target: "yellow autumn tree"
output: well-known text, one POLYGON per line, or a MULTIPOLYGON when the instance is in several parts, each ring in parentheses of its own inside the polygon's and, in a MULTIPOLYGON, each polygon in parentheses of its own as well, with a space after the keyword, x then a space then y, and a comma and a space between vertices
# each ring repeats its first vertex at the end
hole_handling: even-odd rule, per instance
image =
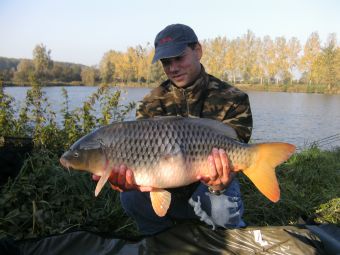
POLYGON ((149 44, 148 44, 144 47, 141 45, 139 45, 135 47, 136 58, 136 74, 138 82, 144 82, 148 80, 150 67, 151 63, 151 60, 149 60, 149 55, 150 50, 149 48, 149 44))
POLYGON ((336 48, 335 59, 335 68, 336 74, 335 72, 336 77, 337 85, 340 86, 340 47, 338 47, 336 48))
POLYGON ((262 42, 260 38, 256 38, 253 47, 254 55, 254 59, 255 59, 252 64, 250 70, 251 79, 252 83, 259 83, 263 84, 263 78, 265 74, 264 66, 262 65, 260 59, 261 59, 263 55, 263 51, 262 42))
POLYGON ((202 59, 202 62, 209 73, 221 79, 226 79, 225 57, 227 49, 227 41, 226 37, 218 37, 212 40, 207 40, 202 43, 204 52, 202 59))
POLYGON ((233 40, 228 43, 227 51, 226 52, 224 61, 229 80, 230 80, 234 83, 238 82, 237 81, 237 78, 241 76, 240 73, 240 67, 239 48, 239 38, 234 40, 233 40))
POLYGON ((301 51, 301 45, 299 41, 295 36, 288 41, 287 48, 287 58, 290 76, 290 83, 292 84, 293 82, 294 74, 297 70, 299 62, 299 55, 301 51))
POLYGON ((243 78, 246 82, 250 81, 252 76, 252 70, 254 65, 255 65, 257 57, 256 46, 256 40, 257 40, 254 33, 250 30, 248 30, 246 34, 241 37, 239 46, 240 66, 243 78))
POLYGON ((275 52, 274 63, 276 72, 275 74, 276 82, 278 85, 279 81, 283 81, 290 78, 289 76, 288 49, 285 37, 283 37, 277 37, 274 42, 275 46, 275 52))
POLYGON ((317 62, 321 51, 320 40, 319 34, 317 32, 313 32, 307 40, 304 46, 304 51, 303 55, 301 59, 300 68, 306 78, 307 82, 310 84, 316 81, 319 75, 317 71, 318 69, 318 63, 317 62))
POLYGON ((337 45, 336 34, 334 33, 329 35, 326 43, 325 47, 322 48, 322 52, 320 56, 320 61, 318 61, 322 64, 320 66, 321 68, 319 72, 320 74, 320 79, 323 84, 327 85, 329 89, 335 86, 337 82, 337 74, 336 76, 337 71, 340 67, 340 66, 337 65, 336 61, 337 49, 337 45))

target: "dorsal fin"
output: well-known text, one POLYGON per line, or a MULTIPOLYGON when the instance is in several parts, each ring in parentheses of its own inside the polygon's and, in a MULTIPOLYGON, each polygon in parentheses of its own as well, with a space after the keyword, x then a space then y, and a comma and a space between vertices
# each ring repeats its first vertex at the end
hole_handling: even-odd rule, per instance
POLYGON ((236 131, 230 126, 229 125, 216 120, 205 118, 188 118, 187 120, 193 123, 203 126, 207 127, 214 130, 216 132, 234 139, 238 139, 236 131))

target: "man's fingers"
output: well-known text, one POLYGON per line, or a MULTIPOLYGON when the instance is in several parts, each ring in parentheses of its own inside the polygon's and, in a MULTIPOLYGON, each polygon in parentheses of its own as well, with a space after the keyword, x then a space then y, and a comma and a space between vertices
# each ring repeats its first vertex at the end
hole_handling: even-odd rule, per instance
POLYGON ((109 178, 109 182, 114 185, 118 184, 117 183, 119 168, 115 167, 113 167, 111 171, 111 173, 109 178))
POLYGON ((92 180, 95 181, 99 181, 100 177, 100 176, 92 174, 92 180))
POLYGON ((223 175, 223 168, 221 160, 220 152, 217 148, 213 148, 212 152, 215 164, 215 169, 217 173, 217 177, 222 177, 223 175))
POLYGON ((118 176, 117 178, 117 182, 118 186, 123 187, 125 186, 126 180, 126 166, 122 165, 119 168, 118 176))
POLYGON ((202 182, 207 185, 210 185, 211 180, 210 176, 197 176, 197 180, 201 181, 202 182))
POLYGON ((149 192, 153 190, 153 189, 154 188, 145 186, 142 186, 138 187, 141 192, 149 192))
POLYGON ((126 171, 126 181, 125 186, 127 189, 131 189, 131 188, 135 187, 135 182, 132 170, 128 169, 126 171))
POLYGON ((123 190, 117 186, 114 185, 110 183, 111 188, 114 190, 121 192, 123 192, 123 190))
POLYGON ((218 178, 215 162, 214 157, 211 155, 209 155, 208 159, 209 163, 210 173, 209 175, 211 180, 216 180, 217 176, 218 178))
POLYGON ((221 176, 220 177, 222 184, 226 185, 229 181, 230 177, 229 178, 230 172, 229 161, 227 157, 226 153, 223 149, 219 149, 219 153, 222 166, 223 172, 221 176))

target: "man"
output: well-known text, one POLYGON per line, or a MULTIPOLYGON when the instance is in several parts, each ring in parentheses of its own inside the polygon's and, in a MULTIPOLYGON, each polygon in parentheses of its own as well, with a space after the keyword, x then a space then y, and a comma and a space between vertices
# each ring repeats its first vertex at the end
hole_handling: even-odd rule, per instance
MULTIPOLYGON (((176 24, 168 26, 157 34, 155 41, 155 54, 152 62, 161 61, 165 73, 169 79, 151 91, 142 101, 137 110, 137 118, 150 118, 158 116, 176 116, 210 118, 218 120, 232 127, 236 132, 238 139, 243 142, 248 142, 251 134, 252 126, 252 118, 248 96, 236 88, 206 73, 200 62, 202 55, 202 48, 195 33, 190 27, 180 24, 176 24)), ((177 220, 186 219, 200 219, 210 225, 224 227, 240 227, 245 225, 242 220, 243 206, 238 182, 229 166, 226 153, 223 149, 214 148, 209 158, 211 176, 197 176, 197 182, 185 187, 170 189, 173 198, 167 214, 163 217, 159 217, 153 212, 148 192, 153 188, 149 187, 139 187, 134 183, 133 172, 125 166, 119 166, 113 170, 109 180, 113 189, 126 192, 121 192, 121 203, 127 214, 135 220, 141 233, 145 235, 151 235, 172 227, 177 220)))

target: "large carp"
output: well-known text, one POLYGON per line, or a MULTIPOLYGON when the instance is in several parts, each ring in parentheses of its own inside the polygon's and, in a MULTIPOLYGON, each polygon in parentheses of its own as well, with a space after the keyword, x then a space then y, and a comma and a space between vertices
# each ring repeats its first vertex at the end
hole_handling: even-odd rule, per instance
POLYGON ((158 117, 156 118, 122 122, 118 122, 102 127, 83 137, 73 144, 68 151, 63 154, 60 161, 64 167, 88 171, 101 177, 96 187, 95 193, 96 197, 109 177, 113 166, 124 164, 133 171, 135 181, 137 185, 146 186, 155 188, 150 194, 152 205, 157 215, 164 216, 169 208, 172 194, 163 189, 184 186, 197 181, 197 176, 208 176, 210 171, 208 157, 214 147, 224 149, 228 156, 232 170, 237 171, 241 170, 267 198, 274 202, 278 201, 280 197, 280 192, 274 168, 288 159, 295 150, 295 145, 277 142, 273 143, 247 144, 236 141, 236 132, 230 127, 216 120, 197 118, 169 117, 158 117))

